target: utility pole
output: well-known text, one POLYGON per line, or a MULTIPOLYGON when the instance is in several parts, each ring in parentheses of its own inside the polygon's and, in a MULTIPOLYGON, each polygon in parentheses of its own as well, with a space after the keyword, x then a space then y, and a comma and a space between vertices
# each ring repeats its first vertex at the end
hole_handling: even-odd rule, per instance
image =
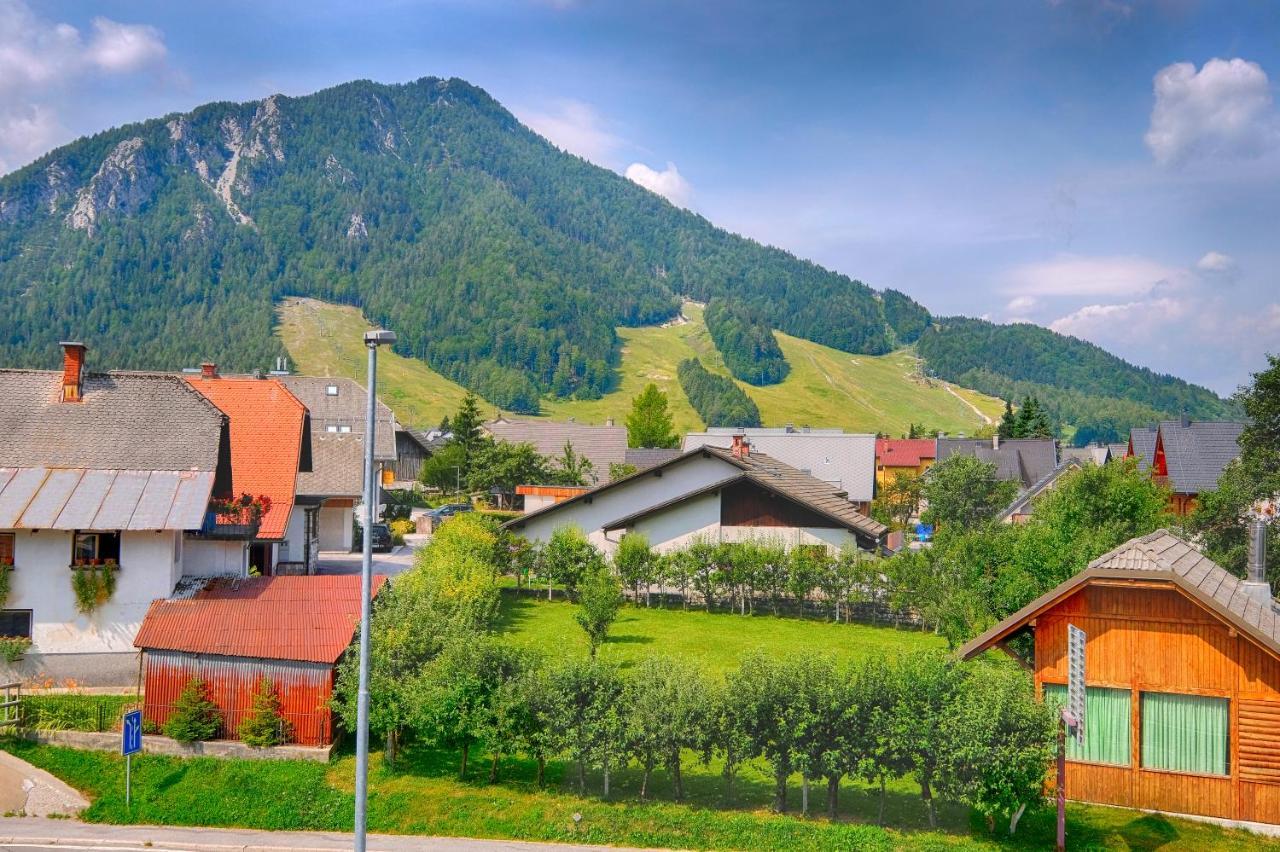
POLYGON ((379 346, 394 344, 396 333, 386 330, 366 331, 363 338, 368 351, 367 396, 364 473, 364 533, 362 537, 361 608, 357 721, 357 753, 355 787, 354 852, 366 852, 366 840, 369 733, 369 691, 371 604, 372 588, 372 537, 373 509, 379 484, 374 481, 374 449, 376 433, 376 372, 377 350, 379 346))

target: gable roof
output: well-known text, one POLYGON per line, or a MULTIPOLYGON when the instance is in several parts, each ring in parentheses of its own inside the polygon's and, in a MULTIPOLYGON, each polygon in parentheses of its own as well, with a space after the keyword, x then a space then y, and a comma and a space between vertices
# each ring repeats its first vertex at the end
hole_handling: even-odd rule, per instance
POLYGON ((625 462, 634 466, 640 470, 650 468, 675 458, 681 454, 681 450, 676 448, 627 448, 625 452, 625 462))
POLYGON ((225 414, 175 375, 126 372, 85 373, 81 402, 61 402, 62 372, 53 371, 0 369, 0 467, 60 467, 102 470, 175 471, 216 471, 225 414))
POLYGON ((983 462, 995 464, 997 477, 1003 480, 1019 482, 1022 488, 1030 488, 1052 473, 1058 466, 1056 442, 1052 439, 1003 439, 994 448, 991 439, 979 439, 939 438, 937 442, 937 460, 941 462, 954 455, 967 455, 976 457, 983 462))
POLYGON ((1107 445, 1093 445, 1084 447, 1069 447, 1061 449, 1061 459, 1064 464, 1068 462, 1075 462, 1082 465, 1091 463, 1098 465, 1103 465, 1112 459, 1111 450, 1107 445))
POLYGON ((1151 426, 1149 427, 1135 427, 1131 429, 1129 443, 1126 448, 1125 457, 1132 457, 1137 459, 1138 469, 1143 472, 1149 471, 1154 457, 1158 427, 1151 426))
MULTIPOLYGON (((633 519, 744 478, 748 479, 783 497, 826 517, 838 526, 878 539, 887 532, 887 527, 858 512, 842 490, 766 455, 754 451, 743 457, 734 456, 731 451, 711 446, 697 447, 663 463, 602 485, 557 504, 544 507, 507 522, 505 527, 520 527, 530 519, 558 511, 606 491, 625 487, 629 483, 658 471, 697 457, 714 457, 738 470, 711 485, 674 497, 627 517, 633 519)), ((617 528, 620 519, 609 524, 606 528, 617 528)))
POLYGON ((572 443, 575 453, 590 460, 598 482, 608 478, 610 464, 626 462, 627 436, 626 427, 611 425, 599 426, 567 422, 522 419, 518 420, 501 418, 483 424, 484 429, 496 439, 513 443, 530 443, 539 454, 555 459, 561 456, 567 442, 572 443))
POLYGON ((1217 488, 1218 481, 1227 464, 1239 456, 1239 439, 1245 425, 1240 421, 1205 421, 1171 420, 1160 423, 1157 440, 1164 453, 1169 485, 1175 493, 1195 494, 1217 488))
POLYGON ((229 416, 232 480, 231 487, 234 494, 266 495, 271 501, 271 506, 261 519, 258 538, 264 540, 279 540, 284 538, 295 495, 307 411, 301 402, 275 379, 219 377, 214 378, 190 377, 187 382, 229 416))
POLYGON ((1280 658, 1280 622, 1273 603, 1261 601, 1245 583, 1202 554, 1187 542, 1163 528, 1148 535, 1133 539, 1092 561, 1086 569, 1026 606, 962 647, 959 652, 961 658, 968 659, 1002 641, 1029 621, 1093 581, 1123 579, 1164 581, 1251 639, 1265 650, 1280 658))
POLYGON ((889 439, 879 438, 876 442, 876 461, 878 465, 889 467, 918 467, 925 459, 936 459, 936 439, 889 439))
POLYGON ((757 428, 739 429, 724 428, 686 434, 682 446, 687 451, 703 445, 729 449, 735 434, 744 435, 751 445, 753 453, 764 454, 846 493, 850 500, 870 502, 875 494, 876 439, 873 434, 845 433, 839 430, 808 430, 757 428))
MULTIPOLYGON (((337 434, 328 432, 328 427, 349 427, 349 434, 364 435, 366 422, 367 392, 363 385, 349 378, 290 375, 274 377, 306 407, 311 416, 313 434, 337 434), (337 392, 331 395, 328 388, 334 388, 337 392)), ((376 461, 394 461, 396 457, 395 435, 397 424, 392 410, 380 400, 376 398, 376 439, 374 456, 376 461)), ((321 458, 313 456, 313 465, 318 469, 321 465, 321 458)))
MULTIPOLYGON (((360 578, 357 574, 326 576, 278 576, 214 580, 189 600, 154 600, 134 640, 134 646, 146 650, 159 650, 334 664, 353 640, 360 615, 360 578)), ((381 590, 386 578, 380 575, 373 577, 373 595, 381 590)))
POLYGON ((125 530, 195 530, 202 526, 215 482, 215 473, 210 471, 163 471, 28 467, 20 468, 0 468, 0 529, 125 530))

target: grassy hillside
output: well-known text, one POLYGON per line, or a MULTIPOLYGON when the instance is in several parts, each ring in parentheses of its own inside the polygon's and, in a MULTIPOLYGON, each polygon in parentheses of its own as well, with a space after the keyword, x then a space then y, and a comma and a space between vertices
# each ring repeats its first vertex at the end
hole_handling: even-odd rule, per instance
MULTIPOLYGON (((838 426, 855 431, 884 431, 899 435, 912 421, 951 432, 972 431, 982 425, 981 415, 997 419, 1003 407, 999 400, 965 389, 915 377, 916 357, 907 349, 881 356, 853 355, 778 332, 777 338, 793 370, 783 383, 762 388, 741 384, 760 408, 766 425, 838 426)), ((600 399, 587 401, 543 399, 542 412, 550 417, 598 424, 611 417, 622 423, 632 398, 650 381, 668 393, 678 431, 702 428, 702 422, 687 401, 676 378, 676 367, 683 358, 698 356, 711 371, 729 375, 703 323, 701 306, 686 302, 683 313, 687 321, 667 326, 617 329, 623 343, 619 388, 600 399)), ((365 365, 361 334, 368 326, 356 308, 306 299, 289 299, 280 307, 278 331, 299 372, 348 376, 364 382, 365 365)), ((418 361, 388 354, 380 360, 380 394, 404 422, 431 426, 456 407, 465 390, 418 361)))

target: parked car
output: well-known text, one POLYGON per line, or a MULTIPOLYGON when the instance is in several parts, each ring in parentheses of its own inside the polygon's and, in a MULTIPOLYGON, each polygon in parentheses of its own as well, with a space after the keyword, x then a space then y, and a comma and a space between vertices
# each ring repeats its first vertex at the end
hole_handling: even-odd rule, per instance
POLYGON ((373 551, 386 553, 393 549, 392 533, 388 525, 384 523, 376 523, 371 525, 371 547, 373 551))
POLYGON ((443 505, 432 510, 428 513, 434 520, 438 522, 457 514, 474 511, 473 505, 466 503, 455 503, 443 505))

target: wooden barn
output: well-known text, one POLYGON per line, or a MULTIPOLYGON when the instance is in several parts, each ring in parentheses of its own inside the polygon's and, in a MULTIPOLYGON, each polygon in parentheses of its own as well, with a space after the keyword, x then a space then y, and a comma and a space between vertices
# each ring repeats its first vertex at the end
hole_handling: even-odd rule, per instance
POLYGON ((1071 799, 1158 811, 1264 823, 1280 823, 1280 621, 1265 577, 1263 547, 1251 548, 1250 581, 1239 580, 1180 538, 1164 530, 1130 541, 1091 563, 1087 568, 960 649, 966 660, 997 646, 1018 657, 1010 641, 1030 632, 1034 645, 1033 674, 1039 695, 1064 695, 1067 678, 1067 625, 1085 630, 1085 738, 1082 746, 1069 739, 1066 794, 1071 799))
MULTIPOLYGON (((289 741, 303 745, 327 745, 335 739, 329 703, 336 675, 336 665, 352 642, 360 617, 360 576, 276 576, 216 580, 188 599, 155 600, 133 642, 144 654, 144 721, 162 728, 185 686, 196 677, 205 682, 223 717, 219 738, 236 739, 241 723, 251 708, 254 695, 264 676, 273 683, 281 699, 281 713, 288 725, 289 741)), ((386 578, 374 577, 375 595, 386 578)))

